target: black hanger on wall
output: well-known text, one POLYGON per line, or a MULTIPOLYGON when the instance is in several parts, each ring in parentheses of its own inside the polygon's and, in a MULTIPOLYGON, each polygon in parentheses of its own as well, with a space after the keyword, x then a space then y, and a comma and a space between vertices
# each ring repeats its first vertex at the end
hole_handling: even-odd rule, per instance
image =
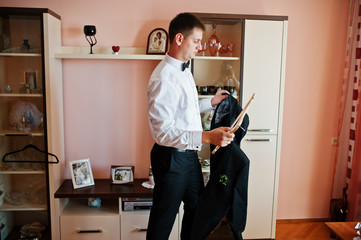
POLYGON ((10 162, 27 163, 42 163, 55 164, 59 163, 59 160, 57 156, 51 153, 41 150, 36 146, 32 144, 25 145, 22 149, 7 153, 3 156, 2 161, 5 162, 10 162), (17 160, 6 160, 6 158, 7 156, 21 152, 29 148, 34 149, 37 151, 53 157, 57 160, 53 162, 47 161, 39 161, 23 160, 25 161, 17 160))

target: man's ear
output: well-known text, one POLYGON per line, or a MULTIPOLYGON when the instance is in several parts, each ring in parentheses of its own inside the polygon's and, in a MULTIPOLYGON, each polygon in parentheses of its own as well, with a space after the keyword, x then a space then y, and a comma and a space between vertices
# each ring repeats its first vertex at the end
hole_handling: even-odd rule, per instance
POLYGON ((175 36, 175 41, 177 45, 177 46, 181 46, 182 43, 184 38, 183 34, 179 33, 178 32, 175 36))

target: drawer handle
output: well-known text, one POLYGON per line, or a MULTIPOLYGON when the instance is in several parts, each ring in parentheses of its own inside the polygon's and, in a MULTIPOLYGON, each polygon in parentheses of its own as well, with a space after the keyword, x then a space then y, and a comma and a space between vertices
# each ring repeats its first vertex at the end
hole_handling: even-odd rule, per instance
POLYGON ((270 139, 245 139, 245 141, 258 142, 268 142, 272 140, 270 139))
POLYGON ((102 229, 97 229, 95 230, 78 230, 77 233, 102 233, 102 229))
POLYGON ((272 130, 270 129, 248 129, 249 132, 272 132, 272 130))
POLYGON ((147 230, 147 228, 137 228, 137 231, 140 232, 146 232, 147 230))

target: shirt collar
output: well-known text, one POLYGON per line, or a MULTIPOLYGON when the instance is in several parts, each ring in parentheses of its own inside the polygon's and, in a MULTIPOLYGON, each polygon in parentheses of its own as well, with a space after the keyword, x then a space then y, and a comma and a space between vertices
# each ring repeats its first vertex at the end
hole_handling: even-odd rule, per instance
POLYGON ((173 66, 181 71, 182 71, 182 67, 184 62, 183 62, 168 55, 168 54, 167 52, 164 58, 165 62, 166 62, 171 65, 173 66))

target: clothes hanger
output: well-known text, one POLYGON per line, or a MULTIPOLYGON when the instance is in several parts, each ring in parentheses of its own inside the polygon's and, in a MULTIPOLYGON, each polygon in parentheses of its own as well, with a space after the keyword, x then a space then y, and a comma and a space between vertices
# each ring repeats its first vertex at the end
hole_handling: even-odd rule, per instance
POLYGON ((3 156, 2 161, 5 162, 10 162, 27 163, 42 163, 55 164, 59 163, 59 160, 57 156, 51 153, 41 150, 36 146, 32 144, 25 145, 22 149, 7 153, 3 156), (39 152, 43 153, 47 155, 49 155, 55 158, 56 160, 55 162, 45 161, 39 161, 23 160, 25 161, 17 160, 6 160, 6 157, 13 154, 24 151, 29 148, 34 149, 39 152))

